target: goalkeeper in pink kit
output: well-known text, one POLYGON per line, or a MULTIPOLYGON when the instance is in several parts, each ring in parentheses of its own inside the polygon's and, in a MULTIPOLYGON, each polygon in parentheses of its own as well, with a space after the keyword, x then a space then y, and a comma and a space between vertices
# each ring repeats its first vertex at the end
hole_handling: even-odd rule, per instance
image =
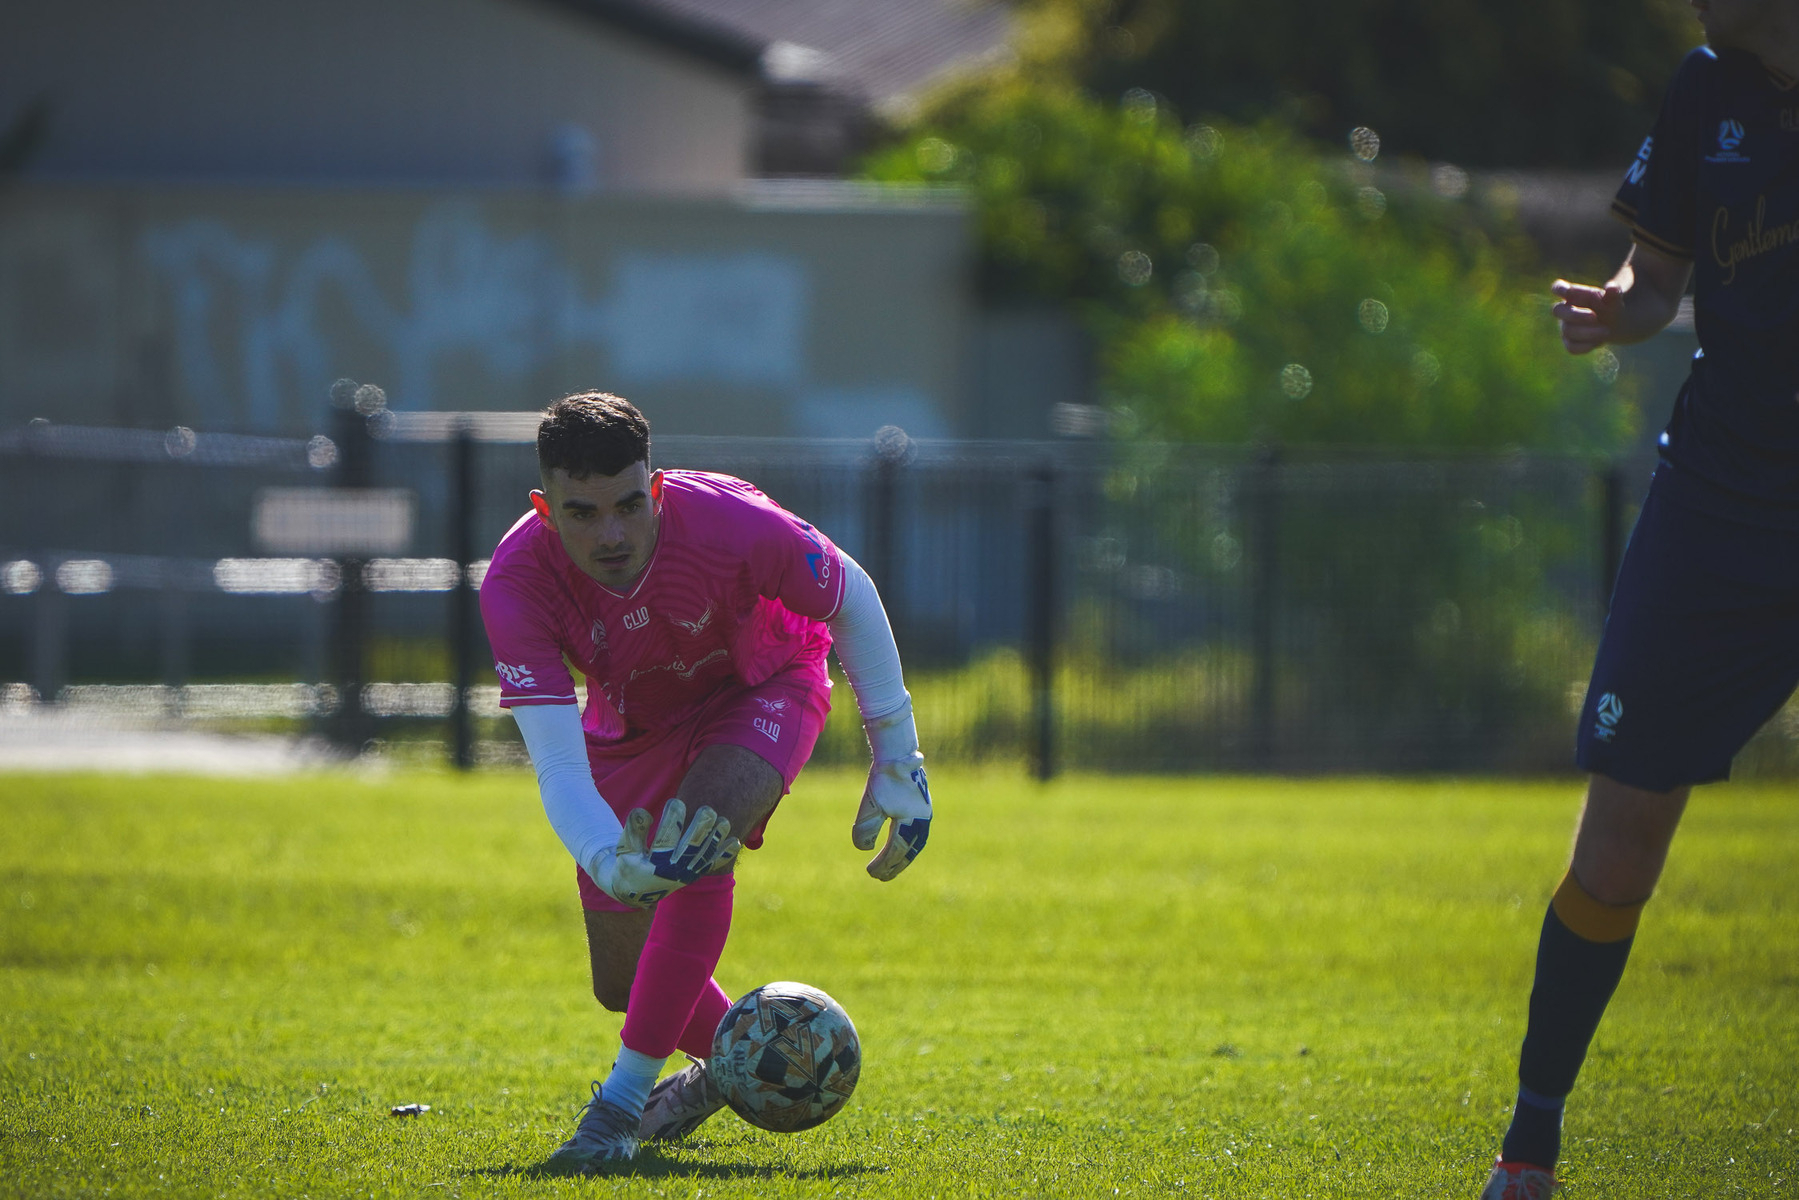
POLYGON ((814 748, 830 706, 826 654, 834 647, 857 700, 874 760, 851 833, 856 847, 873 850, 886 824, 887 840, 866 869, 878 881, 892 880, 924 848, 933 812, 912 714, 890 625, 867 573, 817 531, 742 480, 708 473, 650 470, 648 422, 633 405, 613 395, 590 393, 567 397, 547 409, 537 437, 543 488, 494 553, 479 598, 502 692, 529 750, 549 821, 577 864, 595 995, 604 1008, 625 1013, 620 1049, 607 1079, 596 1086, 575 1133, 545 1166, 580 1171, 634 1156, 639 1142, 682 1138, 724 1104, 702 1061, 657 1082, 665 1061, 677 1050, 703 1060, 731 999, 712 977, 729 932, 736 856, 762 844, 765 825, 814 748), (580 707, 571 667, 586 679, 586 707, 580 707))

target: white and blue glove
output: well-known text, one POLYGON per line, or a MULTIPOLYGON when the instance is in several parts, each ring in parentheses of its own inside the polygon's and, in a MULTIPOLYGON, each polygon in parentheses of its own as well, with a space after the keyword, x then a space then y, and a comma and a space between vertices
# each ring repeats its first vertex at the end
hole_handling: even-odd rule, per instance
POLYGON ((586 869, 599 888, 621 903, 640 909, 648 908, 672 892, 712 871, 720 862, 733 860, 742 846, 739 840, 730 836, 730 823, 708 806, 701 806, 688 821, 683 803, 678 799, 668 800, 652 839, 648 839, 651 818, 647 809, 634 809, 626 818, 617 843, 598 852, 586 869))
POLYGON ((859 850, 873 850, 883 824, 891 823, 885 844, 866 868, 870 876, 885 883, 905 869, 927 844, 932 818, 932 805, 910 700, 900 709, 864 724, 874 760, 852 829, 852 842, 859 850))

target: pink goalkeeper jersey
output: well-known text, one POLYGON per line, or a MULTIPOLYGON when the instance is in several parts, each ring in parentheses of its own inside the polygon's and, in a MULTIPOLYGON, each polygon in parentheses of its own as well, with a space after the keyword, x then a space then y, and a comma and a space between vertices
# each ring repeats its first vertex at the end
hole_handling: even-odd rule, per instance
POLYGON ((832 640, 823 622, 841 605, 843 579, 837 551, 824 536, 744 481, 707 472, 665 471, 657 546, 629 593, 616 593, 587 576, 570 559, 556 533, 532 511, 515 524, 497 547, 480 590, 481 609, 501 684, 501 706, 574 703, 577 696, 568 663, 586 677, 588 694, 583 723, 590 739, 611 742, 672 728, 728 682, 755 686, 790 666, 815 673, 821 687, 827 679, 825 660, 832 640))

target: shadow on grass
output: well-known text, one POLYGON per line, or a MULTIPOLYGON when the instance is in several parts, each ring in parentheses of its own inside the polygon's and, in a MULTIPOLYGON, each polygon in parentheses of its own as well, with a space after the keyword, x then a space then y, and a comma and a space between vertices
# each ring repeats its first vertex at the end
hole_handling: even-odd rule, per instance
POLYGON ((594 1177, 636 1177, 646 1179, 687 1178, 711 1180, 773 1179, 777 1178, 808 1181, 848 1179, 865 1174, 881 1172, 887 1168, 856 1163, 804 1168, 790 1168, 777 1165, 711 1161, 689 1157, 670 1157, 647 1150, 631 1161, 598 1167, 591 1172, 554 1167, 544 1163, 523 1167, 513 1164, 469 1169, 458 1173, 465 1178, 497 1178, 548 1179, 590 1175, 594 1177))

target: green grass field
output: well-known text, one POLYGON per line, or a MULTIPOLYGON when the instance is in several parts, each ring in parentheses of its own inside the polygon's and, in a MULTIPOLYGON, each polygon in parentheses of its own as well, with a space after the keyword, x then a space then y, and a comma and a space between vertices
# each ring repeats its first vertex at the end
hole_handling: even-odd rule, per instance
MULTIPOLYGON (((1044 789, 1010 774, 941 771, 933 777, 941 816, 928 853, 893 885, 868 881, 847 836, 859 778, 811 772, 741 871, 737 924, 719 974, 730 991, 791 977, 825 986, 857 1019, 867 1058, 859 1092, 841 1116, 812 1133, 779 1138, 722 1115, 677 1151, 646 1151, 629 1172, 585 1180, 524 1175, 566 1135, 587 1083, 607 1065, 619 1022, 592 1002, 570 869, 523 772, 306 776, 277 781, 0 775, 0 1193, 9 1196, 962 1196, 1473 1197, 1505 1124, 1537 926, 1560 871, 1577 797, 1576 784, 1070 777, 1044 789), (391 1104, 430 1103, 423 1118, 390 1118, 391 1104)), ((1574 1197, 1777 1196, 1799 1191, 1799 809, 1788 789, 1731 786, 1700 794, 1571 1109, 1564 1172, 1574 1197)))

